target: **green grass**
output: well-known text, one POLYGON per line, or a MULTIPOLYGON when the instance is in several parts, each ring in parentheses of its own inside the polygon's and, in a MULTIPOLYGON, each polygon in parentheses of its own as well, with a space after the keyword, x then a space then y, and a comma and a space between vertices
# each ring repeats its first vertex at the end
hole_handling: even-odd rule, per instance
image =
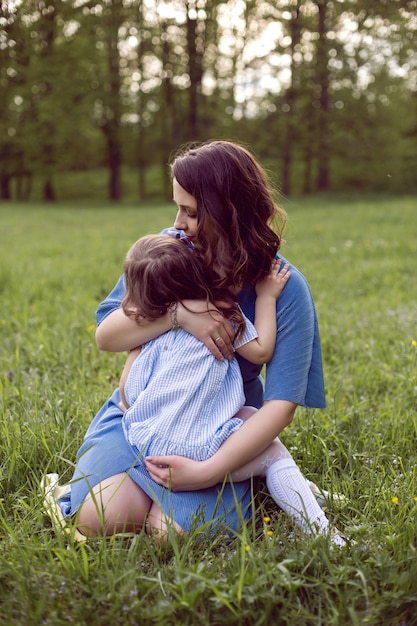
POLYGON ((124 357, 97 351, 93 331, 95 307, 116 282, 127 247, 140 235, 157 231, 173 222, 174 208, 166 205, 136 208, 127 206, 84 207, 1 204, 0 213, 0 624, 35 625, 235 624, 411 626, 417 624, 417 475, 416 468, 417 392, 417 342, 416 197, 331 197, 286 201, 289 218, 284 254, 308 276, 319 314, 328 400, 326 411, 300 410, 282 438, 306 474, 324 487, 345 493, 349 504, 329 506, 328 513, 352 542, 346 550, 330 550, 325 541, 300 537, 265 496, 257 499, 258 512, 236 540, 194 534, 160 549, 144 537, 91 541, 78 547, 53 533, 40 505, 39 480, 44 472, 58 471, 65 481, 71 476, 73 460, 89 421, 117 383, 124 357), (271 517, 270 525, 263 522, 265 513, 271 517))

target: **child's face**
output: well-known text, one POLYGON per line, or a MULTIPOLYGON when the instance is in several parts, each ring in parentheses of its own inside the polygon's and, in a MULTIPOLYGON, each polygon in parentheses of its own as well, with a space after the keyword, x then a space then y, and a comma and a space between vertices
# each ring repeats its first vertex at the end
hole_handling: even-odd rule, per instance
POLYGON ((184 232, 187 237, 192 237, 196 236, 198 223, 197 220, 197 200, 191 195, 179 184, 175 178, 173 180, 173 199, 178 208, 176 218, 174 224, 175 228, 184 232))

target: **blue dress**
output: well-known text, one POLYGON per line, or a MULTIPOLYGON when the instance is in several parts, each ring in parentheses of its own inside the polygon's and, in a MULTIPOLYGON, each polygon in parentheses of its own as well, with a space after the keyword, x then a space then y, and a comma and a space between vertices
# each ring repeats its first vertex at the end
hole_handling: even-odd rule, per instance
MULTIPOLYGON (((90 490, 103 480, 124 471, 159 505, 166 515, 175 521, 186 532, 195 524, 209 523, 214 532, 219 527, 237 531, 243 519, 248 519, 251 514, 251 481, 220 484, 211 488, 190 492, 171 492, 153 481, 124 436, 122 424, 123 415, 119 407, 120 397, 118 388, 101 408, 89 426, 76 459, 76 466, 72 480, 70 494, 59 501, 63 514, 69 516, 75 513, 90 490)), ((265 390, 260 375, 261 367, 250 363, 237 355, 244 383, 245 404, 260 408, 264 400, 287 400, 302 406, 324 408, 325 397, 320 343, 316 312, 309 287, 304 276, 290 265, 291 277, 277 302, 277 342, 274 354, 266 369, 265 390)), ((123 275, 110 294, 99 306, 96 316, 98 325, 111 311, 119 308, 125 291, 123 275)), ((237 298, 245 315, 253 322, 256 296, 254 287, 242 291, 237 298)))

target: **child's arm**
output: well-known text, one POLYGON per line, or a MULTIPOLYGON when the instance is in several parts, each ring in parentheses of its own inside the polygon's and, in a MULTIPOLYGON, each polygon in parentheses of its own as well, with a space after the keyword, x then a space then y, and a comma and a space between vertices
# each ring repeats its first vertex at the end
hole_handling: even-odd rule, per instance
MULTIPOLYGON (((152 321, 144 320, 139 324, 125 315, 123 309, 119 306, 100 319, 96 331, 96 342, 99 349, 104 351, 119 352, 127 351, 138 345, 142 345, 172 329, 172 320, 168 312, 162 317, 152 321)), ((215 305, 210 303, 208 308, 206 301, 192 300, 191 311, 179 302, 178 307, 178 323, 188 332, 204 343, 217 359, 221 360, 225 357, 229 359, 233 358, 232 344, 235 336, 235 331, 230 323, 221 312, 217 310, 215 305), (219 346, 214 340, 219 337, 223 339, 219 346)), ((187 299, 183 302, 187 306, 187 299)))
POLYGON ((268 276, 257 284, 255 289, 257 296, 255 306, 255 317, 254 324, 258 337, 237 349, 238 353, 245 358, 250 361, 257 364, 263 364, 268 362, 271 358, 274 352, 277 332, 276 323, 276 302, 290 276, 289 266, 286 264, 281 268, 281 260, 274 260, 272 264, 270 272, 268 276))
POLYGON ((120 408, 125 412, 129 407, 128 403, 125 396, 124 391, 125 384, 127 379, 132 365, 134 361, 139 354, 142 348, 139 346, 129 352, 121 376, 119 383, 119 388, 121 399, 120 408))

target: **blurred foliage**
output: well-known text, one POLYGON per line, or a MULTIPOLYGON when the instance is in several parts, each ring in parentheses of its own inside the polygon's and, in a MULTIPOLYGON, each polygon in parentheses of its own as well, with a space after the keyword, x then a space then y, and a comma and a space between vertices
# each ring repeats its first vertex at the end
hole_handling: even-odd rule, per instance
MULTIPOLYGON (((247 143, 268 166, 286 196, 322 191, 342 190, 403 192, 416 189, 417 147, 417 36, 416 0, 338 2, 330 0, 186 0, 162 0, 153 3, 142 0, 105 0, 100 4, 82 0, 15 0, 1 3, 0 22, 0 199, 67 200, 74 194, 62 185, 62 172, 107 171, 98 195, 117 201, 131 194, 123 168, 136 171, 135 199, 153 198, 154 169, 159 168, 159 198, 167 198, 170 193, 166 164, 172 151, 184 142, 221 138, 247 143)), ((92 189, 80 187, 76 194, 87 200, 92 194, 92 189)))

